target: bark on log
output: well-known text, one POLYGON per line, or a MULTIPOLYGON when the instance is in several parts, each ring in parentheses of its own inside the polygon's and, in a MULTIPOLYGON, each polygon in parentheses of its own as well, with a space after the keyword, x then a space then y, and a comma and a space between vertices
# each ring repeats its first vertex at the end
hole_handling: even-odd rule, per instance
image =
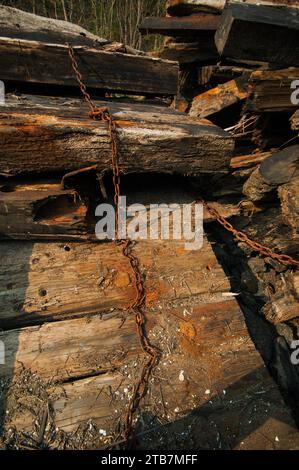
MULTIPOLYGON (((75 46, 74 51, 86 86, 96 89, 115 91, 123 91, 143 95, 151 94, 158 95, 172 95, 176 94, 178 83, 178 67, 175 63, 145 56, 140 56, 103 51, 98 49, 84 46, 75 46)), ((68 53, 68 49, 66 45, 6 38, 0 38, 0 79, 11 81, 67 86, 78 86, 68 53)))
MULTIPOLYGON (((51 172, 63 172, 75 170, 97 164, 98 171, 111 169, 111 148, 106 123, 89 119, 87 106, 80 100, 44 97, 24 97, 8 98, 5 106, 0 107, 0 174, 8 175, 51 172)), ((224 131, 208 121, 193 121, 184 115, 163 107, 107 102, 96 102, 100 106, 108 106, 117 123, 120 151, 120 168, 124 173, 135 172, 195 173, 200 172, 215 173, 227 170, 234 145, 233 139, 224 131)))
POLYGON ((291 86, 292 82, 298 79, 299 73, 299 69, 290 68, 289 69, 274 71, 256 71, 251 74, 250 81, 252 85, 251 91, 247 103, 248 110, 252 112, 278 112, 291 111, 296 109, 296 105, 291 100, 292 89, 291 86))
POLYGON ((299 66, 299 17, 297 9, 283 9, 265 6, 239 3, 237 4, 232 3, 227 5, 223 12, 218 29, 215 36, 216 45, 220 55, 226 58, 242 61, 261 61, 288 66, 299 66))
POLYGON ((242 76, 241 78, 227 82, 209 90, 197 96, 193 100, 189 114, 191 116, 205 118, 203 117, 208 117, 244 100, 248 97, 249 92, 246 80, 242 76))

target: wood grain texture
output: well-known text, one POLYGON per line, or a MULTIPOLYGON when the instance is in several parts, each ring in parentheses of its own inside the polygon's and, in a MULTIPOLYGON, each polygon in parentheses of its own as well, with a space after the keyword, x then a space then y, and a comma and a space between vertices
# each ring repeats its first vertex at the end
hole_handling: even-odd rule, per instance
POLYGON ((139 27, 140 32, 143 34, 159 34, 169 36, 182 36, 195 35, 204 31, 211 31, 216 32, 219 22, 219 16, 211 14, 199 14, 197 15, 182 17, 149 17, 145 18, 139 27))
POLYGON ((215 37, 216 45, 219 52, 223 57, 241 61, 245 60, 268 62, 281 65, 292 66, 299 66, 299 37, 298 33, 299 27, 299 15, 297 9, 283 9, 259 5, 255 5, 242 3, 233 3, 227 5, 223 12, 215 37))
MULTIPOLYGON (((96 164, 99 170, 111 169, 111 148, 106 123, 89 119, 87 106, 80 100, 44 97, 23 96, 7 98, 6 106, 0 108, 0 174, 10 175, 74 170, 96 164)), ((135 172, 157 172, 174 173, 219 172, 227 170, 234 145, 233 139, 224 131, 208 121, 195 121, 182 114, 165 107, 97 101, 97 106, 108 106, 117 124, 120 150, 120 168, 124 173, 135 172)))
MULTIPOLYGON (((176 15, 180 16, 196 14, 203 12, 212 12, 217 14, 221 14, 226 4, 226 0, 167 0, 167 10, 168 14, 176 16, 176 15)), ((230 0, 230 3, 243 3, 256 5, 256 4, 269 6, 282 7, 288 6, 294 8, 298 8, 298 4, 297 0, 259 0, 257 3, 257 0, 230 0)))
POLYGON ((191 64, 195 63, 206 64, 215 64, 219 61, 220 57, 216 48, 213 31, 204 31, 188 38, 180 37, 176 37, 167 41, 160 55, 164 59, 177 61, 181 64, 191 64))
POLYGON ((248 97, 249 91, 245 80, 242 77, 238 79, 229 81, 196 96, 193 100, 189 114, 191 116, 205 118, 203 117, 208 117, 226 108, 244 100, 248 97))
POLYGON ((220 13, 225 5, 225 0, 167 0, 167 11, 169 15, 180 16, 188 15, 197 13, 206 12, 220 13))
POLYGON ((286 184, 282 185, 278 188, 278 193, 280 198, 283 217, 286 224, 288 224, 295 232, 299 232, 299 178, 297 177, 286 184))
MULTIPOLYGON (((0 246, 2 263, 1 280, 1 295, 2 301, 0 319, 2 325, 8 322, 16 324, 37 323, 45 320, 106 311, 112 308, 120 309, 127 308, 135 298, 135 290, 131 270, 127 260, 122 255, 121 247, 116 248, 113 243, 42 243, 2 242, 0 246)), ((148 306, 160 304, 175 298, 185 299, 190 295, 198 296, 210 291, 211 298, 229 290, 229 283, 222 275, 222 270, 215 260, 210 246, 206 240, 203 249, 195 251, 186 251, 183 242, 172 244, 163 241, 151 242, 140 241, 136 246, 136 254, 140 260, 142 270, 146 276, 146 302, 148 306), (209 272, 207 266, 214 267, 209 272), (181 269, 182 261, 185 267, 181 269)))
MULTIPOLYGON (((75 55, 86 86, 96 89, 115 91, 124 91, 137 94, 176 95, 178 82, 178 67, 176 63, 164 61, 160 59, 139 55, 124 54, 117 52, 108 52, 89 46, 74 46, 75 55)), ((70 86, 78 86, 72 68, 66 45, 0 37, 0 62, 1 68, 0 79, 20 82, 70 86)))
POLYGON ((291 111, 296 109, 296 107, 291 100, 291 94, 294 90, 291 87, 292 82, 298 79, 299 73, 299 68, 290 68, 285 70, 265 71, 256 71, 252 73, 250 77, 251 91, 246 104, 247 107, 250 112, 276 112, 291 111))
POLYGON ((55 238, 73 238, 87 235, 87 223, 86 219, 88 207, 74 190, 62 190, 60 183, 44 183, 32 182, 27 184, 10 185, 8 184, 0 186, 0 238, 30 238, 39 236, 44 239, 47 236, 55 238))
POLYGON ((73 45, 97 46, 99 47, 108 43, 109 41, 95 35, 75 24, 66 21, 58 20, 37 15, 7 6, 0 5, 0 19, 1 37, 5 37, 15 39, 22 39, 34 41, 38 41, 55 44, 64 44, 68 42, 73 45))

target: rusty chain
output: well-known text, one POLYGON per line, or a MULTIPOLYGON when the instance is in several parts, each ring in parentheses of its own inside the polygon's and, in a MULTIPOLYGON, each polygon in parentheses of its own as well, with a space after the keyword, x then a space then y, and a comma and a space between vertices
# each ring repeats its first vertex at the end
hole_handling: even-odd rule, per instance
POLYGON ((299 262, 288 255, 276 253, 268 247, 250 239, 247 234, 234 228, 216 209, 209 206, 206 202, 201 199, 197 199, 196 203, 201 203, 206 209, 210 214, 213 217, 228 231, 232 233, 236 238, 239 241, 246 244, 248 246, 253 250, 259 253, 260 255, 271 258, 286 266, 293 266, 299 269, 299 262))
POLYGON ((140 377, 134 388, 125 417, 124 426, 124 437, 128 442, 132 434, 134 413, 138 410, 141 401, 145 395, 152 370, 159 360, 159 354, 157 349, 151 345, 145 331, 145 326, 146 320, 142 309, 145 299, 145 291, 143 279, 140 269, 139 262, 132 252, 132 242, 129 240, 121 240, 118 238, 119 232, 118 214, 120 191, 120 181, 119 158, 117 131, 116 124, 107 107, 100 108, 95 105, 91 98, 83 81, 73 49, 71 45, 67 44, 73 70, 84 98, 90 108, 89 118, 106 122, 108 126, 108 130, 111 143, 112 159, 112 166, 114 193, 114 201, 116 209, 116 245, 122 247, 122 253, 129 261, 134 277, 134 283, 136 292, 136 296, 133 302, 128 308, 134 315, 141 346, 142 350, 148 357, 142 369, 140 377))

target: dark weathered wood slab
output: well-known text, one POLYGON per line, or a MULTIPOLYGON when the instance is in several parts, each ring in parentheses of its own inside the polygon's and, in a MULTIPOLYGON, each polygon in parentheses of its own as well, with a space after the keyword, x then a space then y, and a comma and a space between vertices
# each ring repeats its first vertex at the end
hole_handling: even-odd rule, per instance
POLYGON ((228 4, 223 12, 218 29, 215 36, 216 43, 219 53, 224 57, 241 61, 243 60, 262 61, 281 65, 292 66, 299 66, 299 13, 297 9, 283 9, 266 6, 239 3, 228 4))
POLYGON ((188 15, 197 13, 206 12, 220 13, 225 5, 225 0, 167 0, 167 11, 169 15, 180 16, 188 15))
POLYGON ((20 238, 44 237, 55 238, 74 238, 86 235, 87 229, 86 217, 88 207, 75 191, 71 190, 62 190, 61 185, 56 183, 44 183, 32 182, 28 184, 10 185, 0 185, 0 238, 20 238))
MULTIPOLYGON (((172 95, 176 94, 178 81, 178 64, 151 57, 102 51, 97 48, 88 46, 74 46, 75 53, 85 84, 89 87, 97 89, 115 91, 125 91, 139 94, 172 95)), ((6 38, 1 37, 0 42, 0 79, 20 82, 72 86, 78 86, 73 72, 68 54, 68 49, 67 45, 6 38)))
POLYGON ((198 33, 206 31, 212 31, 216 32, 219 22, 219 15, 207 14, 198 14, 193 16, 181 17, 149 17, 145 18, 139 27, 140 32, 143 34, 159 34, 169 36, 181 36, 198 34, 198 33))
MULTIPOLYGON (((168 14, 176 16, 176 15, 180 16, 196 14, 203 12, 209 12, 216 13, 220 14, 223 10, 226 4, 226 0, 167 0, 167 10, 168 14)), ((257 3, 257 0, 240 0, 243 2, 249 4, 258 4, 278 7, 291 6, 295 8, 299 6, 298 5, 297 0, 259 0, 257 3)), ((231 0, 236 2, 239 0, 231 0)))
POLYGON ((298 79, 299 73, 299 68, 290 68, 283 70, 255 71, 250 75, 251 92, 247 101, 246 105, 249 111, 254 112, 278 112, 291 111, 296 109, 296 105, 291 100, 291 94, 296 90, 291 88, 292 82, 298 79))
MULTIPOLYGON (((0 243, 2 265, 0 277, 1 304, 0 317, 1 326, 8 323, 16 325, 41 323, 47 319, 61 319, 69 317, 126 308, 131 304, 135 297, 135 292, 132 275, 128 261, 122 254, 122 248, 110 243, 25 243, 12 241, 0 243)), ((187 298, 191 292, 194 297, 207 293, 206 301, 216 301, 222 297, 222 293, 229 291, 229 282, 222 274, 221 268, 217 263, 210 245, 206 239, 203 248, 196 251, 186 251, 183 242, 138 242, 134 250, 140 261, 141 268, 146 276, 146 303, 148 307, 160 305, 169 300, 187 298)))
POLYGON ((191 108, 189 112, 190 116, 201 117, 201 118, 208 117, 244 100, 248 97, 249 92, 246 80, 241 77, 237 79, 229 81, 196 96, 193 100, 191 108))
MULTIPOLYGON (((141 244, 138 254, 148 273, 156 268, 159 279, 167 282, 172 293, 171 299, 167 299, 167 289, 160 290, 158 282, 153 283, 153 291, 147 283, 148 295, 158 294, 152 306, 146 301, 147 332, 152 343, 157 345, 161 353, 161 360, 153 372, 147 394, 136 414, 142 432, 155 428, 149 441, 143 436, 145 448, 156 448, 155 437, 160 440, 157 428, 166 434, 162 439, 167 447, 169 436, 180 439, 180 425, 187 433, 186 440, 195 448, 244 448, 248 449, 271 448, 297 448, 299 436, 292 417, 250 337, 244 317, 236 300, 230 292, 221 289, 211 295, 211 285, 227 285, 228 281, 218 264, 209 242, 207 247, 212 265, 207 269, 205 260, 201 270, 193 270, 200 263, 194 258, 187 263, 182 247, 173 242, 149 243, 150 257, 143 256, 145 245, 141 244), (204 291, 201 297, 196 296, 191 280, 204 291), (154 415, 158 422, 146 421, 147 414, 154 415), (207 276, 213 276, 212 284, 204 286, 207 276), (172 264, 172 269, 166 277, 164 269, 172 264), (177 273, 183 276, 178 283, 177 273)), ((103 435, 110 436, 110 441, 121 438, 126 410, 144 359, 140 346, 133 317, 126 312, 119 316, 115 313, 102 317, 98 315, 0 332, 0 337, 6 344, 7 360, 1 377, 10 380, 11 385, 4 398, 6 411, 4 429, 13 428, 20 432, 27 432, 34 436, 39 434, 45 409, 51 410, 48 420, 55 429, 51 446, 60 445, 53 438, 61 429, 67 432, 76 431, 80 425, 93 429, 96 424, 97 439, 93 448, 99 448, 105 441, 103 435)), ((64 446, 92 446, 88 438, 84 443, 66 441, 64 446)), ((120 260, 117 247, 107 245, 112 253, 120 260)), ((44 430, 44 440, 48 439, 48 430, 44 430)), ((106 284, 102 296, 110 287, 106 284)), ((87 272, 82 277, 86 283, 87 272)))
MULTIPOLYGON (((74 170, 96 164, 99 170, 111 169, 111 148, 106 123, 90 120, 87 107, 83 100, 76 100, 59 98, 22 96, 7 98, 6 106, 0 108, 0 174, 10 175, 74 170)), ((119 102, 96 102, 100 106, 108 106, 116 121, 118 129, 120 152, 120 167, 123 172, 158 172, 173 173, 220 172, 228 169, 232 150, 234 146, 233 140, 226 132, 207 121, 194 121, 185 115, 165 107, 151 106, 140 104, 127 104, 119 102)))
POLYGON ((208 64, 215 64, 219 61, 220 57, 217 50, 214 39, 214 31, 204 31, 189 38, 179 37, 169 40, 166 43, 163 50, 160 55, 163 59, 173 60, 177 61, 181 64, 195 63, 208 64))

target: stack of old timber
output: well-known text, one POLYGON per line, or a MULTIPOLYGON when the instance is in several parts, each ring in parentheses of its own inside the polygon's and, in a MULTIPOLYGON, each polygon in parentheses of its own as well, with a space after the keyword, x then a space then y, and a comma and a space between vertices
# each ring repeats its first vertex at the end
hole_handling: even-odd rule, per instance
MULTIPOLYGON (((299 2, 294 0, 276 1, 168 0, 168 16, 161 18, 147 18, 139 28, 143 34, 158 33, 167 36, 161 57, 179 61, 180 67, 179 92, 171 106, 187 113, 195 120, 205 118, 225 129, 235 139, 235 152, 230 164, 230 175, 213 176, 208 180, 192 180, 192 185, 205 196, 221 205, 235 202, 240 211, 232 220, 236 228, 243 230, 248 236, 278 252, 282 252, 298 260, 299 256, 299 113, 298 109, 299 63, 299 2)), ((299 275, 294 266, 283 266, 270 258, 262 259, 244 243, 234 244, 226 233, 214 225, 216 241, 226 243, 227 251, 221 255, 229 272, 237 281, 235 289, 245 290, 244 302, 252 307, 252 299, 257 298, 257 312, 272 325, 279 336, 273 354, 272 369, 276 377, 281 377, 281 384, 294 398, 299 392, 299 380, 298 362, 289 360, 299 333, 299 275)))
MULTIPOLYGON (((190 117, 167 106, 169 100, 178 101, 178 63, 153 58, 120 44, 110 43, 68 23, 34 16, 11 8, 1 7, 0 79, 4 81, 7 93, 0 109, 0 254, 1 258, 0 279, 0 340, 5 352, 5 364, 0 364, 1 432, 0 446, 7 448, 77 449, 127 446, 124 440, 125 417, 145 359, 130 308, 136 297, 134 273, 120 246, 110 241, 100 243, 95 237, 95 207, 100 202, 113 200, 111 181, 111 144, 105 123, 91 120, 88 115, 89 109, 80 96, 69 58, 66 43, 72 44, 84 81, 98 105, 108 107, 117 125, 123 191, 133 203, 191 203, 194 199, 190 192, 202 182, 215 207, 227 216, 237 215, 239 221, 245 220, 235 199, 216 198, 216 191, 228 192, 232 182, 243 179, 231 170, 231 163, 251 168, 263 159, 260 155, 233 158, 234 145, 244 141, 213 123, 213 116, 190 117)), ((160 360, 147 385, 147 392, 134 416, 135 444, 145 448, 250 449, 299 449, 299 435, 292 415, 266 365, 271 366, 273 333, 255 313, 254 292, 246 310, 235 297, 247 290, 262 289, 238 253, 231 255, 232 264, 242 271, 242 288, 236 287, 237 276, 227 277, 228 265, 224 245, 231 247, 224 237, 211 247, 212 229, 208 229, 202 250, 188 251, 180 240, 145 240, 137 242, 133 248, 144 281, 146 333, 151 343, 159 349, 160 360)), ((289 194, 297 189, 292 176, 278 183, 286 221, 294 208, 289 194)), ((291 271, 282 269, 279 280, 289 282, 289 296, 295 295, 296 283, 291 271)), ((280 360, 282 349, 277 341, 276 368, 281 383, 289 371, 280 360)), ((271 168, 259 171, 273 187, 271 168)), ((214 80, 230 71, 213 71, 214 80)), ((213 226, 213 218, 205 214, 208 228, 213 226)), ((274 278, 275 267, 264 271, 274 278)), ((292 230, 296 231, 296 218, 292 216, 292 230)), ((263 273, 264 264, 253 260, 263 273)), ((294 165, 292 154, 288 158, 290 168, 294 165)), ((231 71, 241 77, 240 67, 231 71)))

